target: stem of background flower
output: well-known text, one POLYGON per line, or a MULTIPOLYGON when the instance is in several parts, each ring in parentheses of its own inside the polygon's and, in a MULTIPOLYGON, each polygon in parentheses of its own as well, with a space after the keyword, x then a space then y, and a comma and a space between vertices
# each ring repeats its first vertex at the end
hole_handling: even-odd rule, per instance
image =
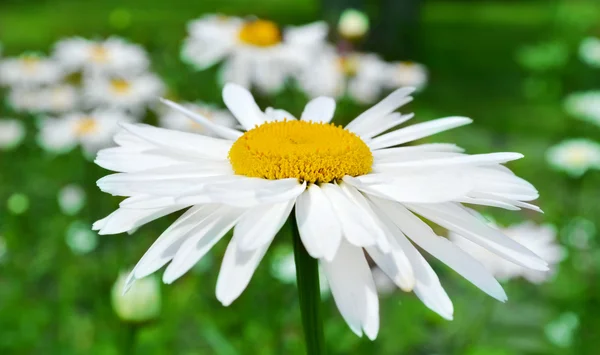
POLYGON ((302 320, 305 337, 307 354, 312 355, 325 355, 325 347, 323 329, 323 323, 320 308, 321 308, 318 266, 318 261, 310 256, 306 250, 300 238, 294 211, 291 212, 290 217, 293 239, 298 291, 302 320))

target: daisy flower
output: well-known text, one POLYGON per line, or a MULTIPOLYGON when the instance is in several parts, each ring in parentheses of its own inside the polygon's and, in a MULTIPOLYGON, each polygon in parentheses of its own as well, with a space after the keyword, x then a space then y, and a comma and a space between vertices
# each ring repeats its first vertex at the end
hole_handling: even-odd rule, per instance
POLYGON ((556 239, 556 229, 550 225, 538 225, 529 221, 501 229, 502 233, 516 241, 530 250, 544 260, 550 265, 552 272, 544 272, 525 268, 503 259, 456 233, 449 233, 449 239, 470 255, 479 261, 491 273, 498 279, 504 281, 520 277, 522 277, 530 282, 537 284, 547 281, 554 273, 557 265, 565 258, 565 251, 556 239))
POLYGON ((55 46, 53 57, 70 72, 81 71, 97 74, 124 75, 138 74, 147 70, 149 66, 149 61, 147 53, 141 46, 130 43, 121 38, 113 37, 101 41, 89 40, 78 37, 59 41, 55 46))
POLYGON ((583 40, 580 45, 579 50, 579 54, 582 61, 591 66, 600 68, 600 38, 592 37, 588 37, 583 40))
POLYGON ((275 22, 259 19, 244 19, 219 15, 208 15, 190 23, 188 27, 189 35, 182 48, 182 59, 199 70, 203 70, 219 62, 224 61, 221 71, 221 82, 233 82, 248 88, 253 86, 265 93, 271 93, 276 92, 282 88, 288 78, 319 49, 325 39, 328 29, 325 23, 319 22, 303 26, 281 29, 275 22))
POLYGON ((14 119, 0 119, 0 150, 9 150, 14 148, 18 146, 23 140, 25 136, 26 132, 25 125, 21 121, 14 119))
POLYGON ((56 153, 64 153, 69 151, 80 144, 87 155, 95 154, 98 150, 112 145, 112 140, 113 136, 118 129, 118 124, 122 122, 135 122, 134 118, 120 111, 114 110, 97 110, 90 113, 76 112, 66 114, 58 118, 45 118, 40 120, 38 138, 37 136, 38 143, 41 147, 48 151, 56 153))
POLYGON ((420 89, 426 84, 427 78, 425 67, 419 64, 403 63, 387 63, 375 54, 354 52, 339 54, 332 46, 320 53, 311 65, 306 65, 304 70, 298 74, 298 83, 302 90, 310 97, 326 96, 339 97, 346 94, 355 101, 364 104, 373 103, 380 97, 384 90, 408 86, 416 87, 420 89))
POLYGON ((21 86, 36 86, 56 83, 64 77, 65 73, 58 63, 52 59, 46 58, 40 55, 34 54, 28 54, 15 58, 7 58, 0 61, 0 86, 8 86, 12 87, 21 86))
POLYGON ((84 81, 83 90, 83 97, 85 102, 92 107, 98 107, 125 110, 132 113, 139 113, 145 109, 149 104, 154 102, 156 98, 163 94, 165 88, 161 79, 155 75, 150 73, 146 73, 138 76, 128 77, 116 77, 94 76, 87 77, 84 81))
POLYGON ((501 164, 523 157, 518 153, 468 154, 454 144, 426 144, 414 146, 400 146, 431 135, 471 123, 469 118, 452 117, 421 123, 384 133, 412 118, 393 111, 411 100, 412 88, 399 89, 355 119, 344 128, 330 123, 336 106, 332 98, 320 97, 308 102, 299 119, 284 110, 274 109, 263 113, 247 90, 235 84, 227 84, 223 91, 224 102, 247 132, 221 126, 170 101, 162 101, 190 116, 221 137, 217 138, 142 125, 124 124, 115 137, 118 147, 98 152, 96 164, 116 172, 97 181, 101 191, 127 197, 116 211, 93 225, 100 234, 113 234, 131 231, 151 221, 179 210, 187 210, 153 244, 129 275, 128 285, 168 265, 163 275, 164 283, 172 283, 187 272, 232 228, 234 233, 224 256, 216 287, 216 297, 226 307, 241 295, 277 233, 289 217, 297 229, 295 243, 306 250, 322 267, 339 311, 354 333, 375 339, 379 328, 379 307, 377 293, 365 252, 403 290, 412 291, 430 308, 445 318, 453 319, 453 305, 434 272, 413 243, 439 259, 489 295, 501 301, 507 300, 502 287, 482 265, 447 239, 437 235, 421 217, 466 237, 505 259, 535 270, 547 270, 547 264, 528 249, 480 220, 463 203, 501 207, 514 210, 521 208, 540 209, 526 202, 538 198, 538 193, 532 185, 515 175, 501 164))
MULTIPOLYGON (((179 111, 174 109, 169 109, 167 112, 159 116, 159 125, 164 128, 181 131, 198 133, 210 136, 215 136, 216 134, 211 131, 179 111)), ((181 105, 187 109, 199 114, 217 124, 227 127, 232 128, 238 125, 237 120, 233 117, 229 111, 216 108, 214 106, 202 103, 185 103, 181 105)))
POLYGON ((79 93, 73 86, 64 84, 60 84, 50 86, 33 88, 21 87, 14 88, 10 90, 7 96, 7 104, 14 110, 18 112, 37 113, 60 113, 74 110, 79 101, 79 93))
POLYGON ((549 148, 546 154, 546 158, 551 167, 556 170, 563 171, 572 177, 581 177, 588 169, 600 169, 600 144, 594 141, 587 139, 580 138, 566 140, 549 148))
POLYGON ((564 103, 565 110, 571 115, 578 118, 600 126, 600 91, 589 91, 585 92, 579 92, 570 94, 566 99, 564 103))

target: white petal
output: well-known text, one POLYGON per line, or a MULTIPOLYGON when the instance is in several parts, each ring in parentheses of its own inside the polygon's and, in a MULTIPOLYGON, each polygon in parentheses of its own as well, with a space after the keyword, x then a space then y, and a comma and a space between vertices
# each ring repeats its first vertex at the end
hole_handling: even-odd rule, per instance
POLYGON ((240 177, 221 183, 215 183, 202 186, 195 192, 186 192, 176 198, 177 203, 184 203, 192 205, 202 203, 217 203, 240 207, 252 207, 261 204, 288 201, 297 197, 306 189, 306 182, 300 184, 297 179, 265 180, 267 179, 240 177))
POLYGON ((255 207, 244 213, 235 227, 234 232, 234 237, 239 243, 239 248, 243 250, 252 250, 261 247, 266 243, 273 239, 273 238, 285 223, 295 203, 295 199, 270 205, 263 205, 255 207))
POLYGON ((453 318, 453 306, 451 301, 447 294, 441 285, 437 276, 431 267, 418 251, 388 217, 384 211, 376 202, 380 200, 369 195, 369 199, 374 202, 373 205, 381 220, 393 234, 398 247, 402 249, 409 261, 414 272, 415 280, 415 285, 413 291, 426 306, 444 318, 450 320, 453 318))
POLYGON ((189 205, 178 204, 167 207, 148 209, 139 209, 119 208, 107 217, 93 227, 93 229, 99 229, 99 234, 101 235, 116 234, 126 232, 128 232, 154 220, 182 209, 189 205))
POLYGON ((330 286, 336 304, 342 316, 354 333, 360 336, 364 332, 371 341, 376 338, 379 328, 379 307, 377 295, 370 269, 361 248, 355 247, 342 240, 339 250, 334 259, 330 262, 321 259, 321 264, 330 286))
POLYGON ((188 117, 201 125, 207 129, 224 138, 230 140, 235 140, 240 137, 243 133, 239 131, 217 124, 205 117, 180 105, 168 100, 161 98, 160 101, 164 104, 188 117))
POLYGON ((243 210, 222 206, 218 212, 212 214, 191 230, 186 238, 177 251, 168 267, 163 275, 163 282, 170 284, 191 269, 234 225, 241 214, 243 210))
POLYGON ((268 121, 267 117, 265 115, 260 109, 256 103, 251 93, 246 89, 236 84, 229 83, 225 85, 223 92, 223 99, 226 105, 232 113, 247 131, 268 121))
POLYGON ((361 130, 361 137, 369 139, 384 132, 405 122, 409 120, 414 117, 414 113, 403 115, 397 112, 391 113, 378 120, 369 126, 361 130))
POLYGON ((500 285, 481 263, 478 262, 447 239, 437 236, 431 228, 421 220, 400 204, 386 201, 379 201, 380 205, 384 207, 384 210, 397 226, 402 231, 415 243, 438 259, 443 262, 469 281, 486 293, 502 302, 506 301, 507 297, 504 291, 500 285))
POLYGON ((169 262, 175 255, 192 230, 203 222, 208 217, 220 211, 219 207, 214 205, 205 205, 201 206, 194 206, 188 210, 182 215, 166 230, 165 230, 146 252, 134 268, 132 274, 138 279, 142 278, 153 273, 169 262))
POLYGON ((375 150, 402 144, 426 137, 430 136, 434 134, 472 123, 471 119, 464 117, 448 117, 417 124, 388 133, 375 138, 369 143, 371 149, 375 150))
POLYGON ((373 247, 367 247, 366 250, 369 255, 381 270, 399 287, 406 292, 413 290, 416 282, 411 265, 403 250, 399 247, 386 254, 382 252, 377 248, 373 247))
POLYGON ((304 246, 313 258, 324 258, 328 260, 332 260, 336 253, 342 238, 342 231, 341 226, 330 202, 319 186, 315 184, 311 184, 297 199, 295 212, 299 233, 304 246))
POLYGON ((406 88, 400 88, 393 92, 381 101, 360 115, 347 125, 345 128, 361 136, 363 135, 363 131, 365 124, 369 129, 369 124, 376 124, 372 121, 378 120, 388 115, 401 106, 413 100, 409 95, 416 89, 408 87, 406 88))
POLYGON ((419 159, 425 153, 435 153, 439 154, 444 153, 461 153, 465 150, 454 144, 444 143, 431 143, 429 144, 424 144, 412 146, 407 146, 392 148, 381 149, 373 152, 373 157, 377 160, 396 160, 405 159, 403 160, 419 159))
POLYGON ((277 121, 292 120, 296 120, 296 117, 292 115, 292 114, 285 110, 279 109, 275 109, 271 107, 268 107, 265 111, 266 116, 267 116, 269 121, 277 121))
POLYGON ((466 195, 472 188, 468 175, 463 172, 458 171, 445 171, 441 173, 434 171, 419 173, 408 173, 400 175, 380 174, 372 174, 361 176, 357 178, 348 177, 344 177, 343 181, 366 193, 394 200, 400 202, 409 202, 436 203, 450 201, 460 198, 466 195))
POLYGON ((354 245, 362 247, 371 246, 375 245, 380 238, 385 238, 385 235, 381 235, 382 231, 374 226, 372 221, 360 207, 345 195, 339 186, 329 183, 321 185, 321 189, 330 202, 340 222, 345 239, 354 245))
POLYGON ((216 297, 224 306, 228 306, 241 295, 249 283, 251 278, 271 243, 273 239, 268 240, 262 245, 253 250, 249 251, 244 250, 239 247, 238 240, 234 237, 230 242, 225 253, 222 263, 217 282, 216 291, 216 297))
POLYGON ((467 211, 462 206, 452 203, 445 203, 443 204, 432 204, 428 205, 420 204, 411 204, 407 206, 424 217, 441 226, 455 232, 464 237, 498 255, 521 266, 542 271, 548 270, 547 263, 525 247, 495 229, 490 227, 467 211))
POLYGON ((300 120, 307 121, 329 123, 332 119, 334 115, 336 105, 335 100, 329 97, 325 97, 321 96, 311 100, 305 107, 300 120))
POLYGON ((433 169, 449 167, 451 168, 471 165, 475 166, 499 164, 514 160, 521 159, 524 155, 517 153, 492 153, 488 154, 466 155, 453 156, 435 159, 424 159, 405 161, 394 161, 378 162, 377 167, 378 171, 399 171, 404 169, 417 168, 433 168, 433 169))
POLYGON ((117 147, 100 150, 95 160, 96 164, 105 169, 120 172, 135 172, 174 165, 180 164, 185 162, 185 160, 174 158, 173 156, 138 152, 117 147))
POLYGON ((206 159, 219 160, 227 160, 229 151, 233 142, 226 140, 185 132, 170 130, 151 126, 143 124, 135 124, 121 123, 121 126, 133 134, 159 147, 174 151, 185 156, 198 157, 206 159))

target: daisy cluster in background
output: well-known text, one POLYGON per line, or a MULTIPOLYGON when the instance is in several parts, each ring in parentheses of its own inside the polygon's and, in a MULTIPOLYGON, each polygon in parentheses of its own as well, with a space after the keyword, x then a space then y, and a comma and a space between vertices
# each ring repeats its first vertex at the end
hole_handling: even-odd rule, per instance
POLYGON ((264 94, 277 94, 287 85, 295 84, 310 97, 326 96, 339 97, 346 95, 358 103, 373 103, 385 93, 404 86, 423 88, 427 83, 427 69, 421 64, 410 62, 386 62, 378 54, 361 52, 350 40, 365 36, 368 30, 368 20, 359 12, 353 11, 342 14, 338 28, 342 39, 336 43, 328 42, 329 28, 323 21, 300 26, 283 27, 273 21, 251 17, 244 18, 213 14, 204 16, 188 23, 188 34, 181 49, 181 59, 197 70, 203 70, 219 64, 219 81, 236 83, 248 89, 254 88, 264 94))

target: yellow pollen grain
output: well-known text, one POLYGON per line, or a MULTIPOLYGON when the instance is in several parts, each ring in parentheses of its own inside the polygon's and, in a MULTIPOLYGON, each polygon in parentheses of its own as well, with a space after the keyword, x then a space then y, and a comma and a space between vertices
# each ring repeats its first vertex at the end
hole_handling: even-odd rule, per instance
POLYGON ((239 30, 238 37, 241 42, 251 45, 261 47, 268 47, 273 46, 281 42, 281 33, 279 27, 274 22, 265 20, 256 20, 244 23, 239 30))
POLYGON ((294 178, 311 183, 326 183, 342 179, 345 175, 356 176, 368 174, 372 170, 373 158, 372 152, 362 139, 353 133, 333 124, 291 120, 265 123, 245 133, 235 141, 229 152, 229 159, 233 169, 236 174, 273 180, 277 179, 294 178))
POLYGON ((90 56, 92 60, 93 61, 97 63, 106 63, 108 60, 108 52, 104 47, 104 46, 97 44, 99 45, 93 45, 90 50, 90 56))
POLYGON ((110 81, 110 85, 112 89, 112 90, 118 94, 124 94, 130 91, 131 85, 128 81, 121 79, 113 79, 110 81))
POLYGON ((81 137, 82 136, 93 133, 93 132, 97 131, 98 127, 98 125, 96 121, 93 117, 85 117, 80 120, 76 125, 75 130, 76 135, 81 137))

